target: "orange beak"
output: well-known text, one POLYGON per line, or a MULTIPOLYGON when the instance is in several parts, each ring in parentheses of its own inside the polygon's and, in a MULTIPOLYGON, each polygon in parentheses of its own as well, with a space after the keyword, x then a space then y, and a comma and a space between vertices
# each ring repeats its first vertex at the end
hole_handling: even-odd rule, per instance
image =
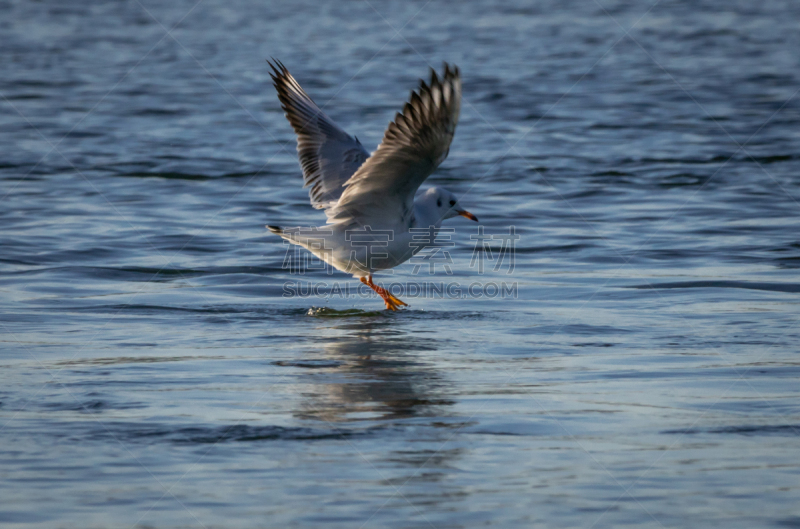
POLYGON ((462 211, 456 211, 458 215, 462 216, 473 221, 478 222, 478 218, 476 216, 469 212, 465 210, 460 210, 462 211))

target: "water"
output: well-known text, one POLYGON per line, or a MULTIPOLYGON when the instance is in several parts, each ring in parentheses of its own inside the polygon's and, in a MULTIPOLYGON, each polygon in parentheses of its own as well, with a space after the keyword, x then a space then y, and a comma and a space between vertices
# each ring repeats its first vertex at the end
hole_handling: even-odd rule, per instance
POLYGON ((192 0, 166 3, 2 2, 0 210, 0 520, 4 527, 558 527, 800 527, 800 341, 798 295, 800 288, 800 70, 798 64, 800 6, 795 2, 594 2, 343 2, 326 4, 192 0), (412 309, 389 315, 378 298, 323 296, 356 281, 310 268, 301 276, 285 270, 286 248, 263 225, 321 223, 301 187, 292 131, 280 112, 264 58, 280 58, 326 111, 371 149, 428 65, 458 64, 465 80, 462 117, 449 158, 429 182, 452 188, 491 234, 518 232, 514 266, 470 268, 477 225, 453 219, 452 274, 414 274, 410 263, 377 282, 514 283, 516 295, 405 297, 412 309), (321 297, 284 297, 285 283, 328 284, 321 297))

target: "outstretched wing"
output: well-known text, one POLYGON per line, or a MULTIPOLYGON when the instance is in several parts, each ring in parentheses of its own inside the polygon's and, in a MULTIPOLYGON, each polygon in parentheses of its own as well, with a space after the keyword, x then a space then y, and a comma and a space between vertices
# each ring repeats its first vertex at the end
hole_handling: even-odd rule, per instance
POLYGON ((329 223, 337 223, 353 218, 367 219, 379 216, 383 218, 396 218, 397 222, 405 223, 412 215, 414 195, 424 181, 447 157, 460 112, 461 90, 460 72, 457 67, 451 68, 445 63, 444 76, 440 79, 432 69, 430 84, 421 81, 418 90, 411 93, 410 100, 390 124, 379 147, 345 184, 345 190, 337 204, 326 211, 329 223))
POLYGON ((343 185, 357 170, 370 155, 357 139, 349 135, 324 113, 320 110, 280 61, 275 60, 274 64, 268 61, 273 70, 270 74, 286 116, 297 135, 297 150, 304 177, 304 187, 310 187, 309 193, 311 204, 316 208, 328 208, 338 201, 344 190, 343 185))

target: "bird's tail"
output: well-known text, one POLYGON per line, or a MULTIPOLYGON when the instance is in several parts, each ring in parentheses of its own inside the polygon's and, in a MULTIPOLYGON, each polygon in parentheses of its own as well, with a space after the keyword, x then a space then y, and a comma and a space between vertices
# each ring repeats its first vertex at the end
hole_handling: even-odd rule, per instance
POLYGON ((305 247, 313 252, 313 248, 326 248, 325 244, 324 233, 320 236, 318 228, 284 227, 267 225, 266 228, 291 243, 305 247))

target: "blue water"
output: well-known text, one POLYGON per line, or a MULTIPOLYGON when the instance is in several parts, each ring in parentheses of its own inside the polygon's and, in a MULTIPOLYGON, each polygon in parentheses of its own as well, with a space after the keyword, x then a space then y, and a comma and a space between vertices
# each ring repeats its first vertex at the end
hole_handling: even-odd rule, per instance
POLYGON ((11 528, 494 527, 800 527, 800 64, 800 4, 791 1, 505 2, 247 2, 134 0, 126 3, 0 1, 0 493, 0 525, 11 528), (372 150, 420 76, 445 61, 459 65, 465 83, 461 117, 449 158, 428 182, 451 188, 491 235, 518 233, 512 263, 474 249, 478 226, 462 218, 452 219, 451 274, 403 265, 377 283, 455 285, 453 294, 400 296, 412 306, 400 313, 386 313, 380 298, 358 294, 353 279, 312 266, 288 267, 287 247, 263 225, 321 225, 325 216, 309 207, 294 150, 294 137, 270 84, 266 57, 281 59, 325 111, 372 150), (469 284, 513 286, 502 295, 469 295, 469 284), (287 286, 323 285, 309 296, 287 295, 287 286))

